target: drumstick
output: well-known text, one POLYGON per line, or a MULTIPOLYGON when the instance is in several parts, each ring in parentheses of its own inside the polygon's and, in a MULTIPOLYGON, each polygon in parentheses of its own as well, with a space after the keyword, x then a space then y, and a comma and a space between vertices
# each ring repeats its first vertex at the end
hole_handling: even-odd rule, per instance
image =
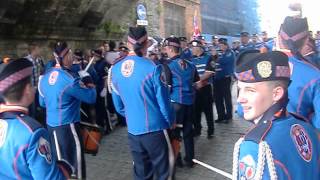
POLYGON ((54 51, 53 54, 57 64, 61 65, 59 61, 59 57, 54 51))
POLYGON ((61 159, 61 154, 59 145, 56 133, 55 129, 53 132, 55 144, 56 147, 57 157, 60 162, 61 159))
POLYGON ((94 60, 94 57, 92 57, 89 62, 84 71, 87 72, 89 68, 92 64, 94 60))
POLYGON ((202 162, 195 159, 191 160, 195 163, 200 165, 206 168, 219 174, 230 179, 232 179, 232 174, 226 172, 214 167, 202 162))
POLYGON ((86 114, 82 108, 80 108, 81 113, 83 113, 85 117, 86 116, 88 118, 89 118, 87 114, 86 114))

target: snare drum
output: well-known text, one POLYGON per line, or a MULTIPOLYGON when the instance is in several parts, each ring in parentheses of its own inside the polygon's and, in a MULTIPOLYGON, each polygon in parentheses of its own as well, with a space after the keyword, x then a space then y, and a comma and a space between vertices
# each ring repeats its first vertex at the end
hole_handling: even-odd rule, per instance
POLYGON ((96 155, 98 152, 100 143, 102 136, 102 128, 96 124, 92 124, 84 122, 80 122, 81 130, 81 134, 82 134, 85 151, 85 153, 96 155))

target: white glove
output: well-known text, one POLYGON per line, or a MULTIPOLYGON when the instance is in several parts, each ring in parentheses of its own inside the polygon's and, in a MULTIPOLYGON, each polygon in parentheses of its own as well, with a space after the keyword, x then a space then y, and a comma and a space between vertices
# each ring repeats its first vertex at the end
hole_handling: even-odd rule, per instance
POLYGON ((79 75, 81 79, 85 77, 89 76, 91 75, 87 72, 82 70, 78 72, 79 75))
POLYGON ((104 88, 103 89, 100 93, 101 98, 102 97, 106 97, 107 90, 108 89, 104 88))

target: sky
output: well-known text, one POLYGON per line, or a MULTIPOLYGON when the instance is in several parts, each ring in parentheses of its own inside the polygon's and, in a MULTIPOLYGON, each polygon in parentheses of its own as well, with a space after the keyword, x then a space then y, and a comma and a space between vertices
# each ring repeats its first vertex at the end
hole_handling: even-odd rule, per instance
MULTIPOLYGON (((258 0, 259 2, 258 13, 260 16, 260 20, 261 20, 260 24, 261 28, 262 31, 266 30, 270 35, 275 36, 277 33, 279 29, 280 25, 288 13, 288 4, 294 0, 258 0)), ((318 30, 320 30, 320 1, 318 0, 300 0, 301 4, 302 4, 303 16, 308 18, 309 28, 311 30, 314 32, 318 30)))

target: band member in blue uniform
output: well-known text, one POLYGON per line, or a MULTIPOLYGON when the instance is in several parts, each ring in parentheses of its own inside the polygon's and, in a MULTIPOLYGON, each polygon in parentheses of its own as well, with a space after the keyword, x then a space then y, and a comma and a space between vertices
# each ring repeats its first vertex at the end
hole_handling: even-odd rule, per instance
POLYGON ((170 96, 168 88, 163 81, 162 72, 162 65, 157 65, 152 61, 143 57, 147 52, 147 33, 144 27, 129 27, 128 44, 130 51, 128 56, 112 66, 111 72, 112 88, 112 96, 116 109, 121 115, 126 117, 128 132, 129 143, 134 163, 134 179, 139 180, 143 179, 148 180, 152 180, 155 173, 158 180, 166 180, 172 178, 174 159, 170 142, 166 129, 172 127, 174 120, 174 114, 172 106, 171 108, 170 96))
POLYGON ((269 52, 273 50, 274 42, 273 38, 269 38, 268 35, 269 34, 265 31, 264 30, 261 34, 262 42, 261 47, 258 49, 261 50, 263 52, 269 52))
POLYGON ((192 53, 189 47, 188 48, 187 38, 185 37, 179 37, 180 42, 181 46, 181 49, 182 51, 180 56, 182 59, 191 60, 192 56, 192 53))
POLYGON ((244 51, 249 50, 255 49, 255 47, 253 43, 251 42, 250 41, 250 34, 247 32, 241 32, 240 35, 240 41, 241 43, 239 51, 240 53, 244 51))
POLYGON ((251 179, 258 180, 277 179, 281 180, 300 179, 316 180, 320 179, 320 165, 319 163, 320 155, 319 132, 308 123, 303 121, 298 115, 287 113, 286 106, 288 99, 287 92, 287 88, 290 81, 290 70, 288 62, 288 58, 283 52, 276 51, 265 53, 245 53, 240 55, 236 65, 236 75, 238 79, 238 85, 239 91, 238 102, 242 105, 244 112, 244 118, 254 124, 251 130, 235 143, 233 158, 233 179, 251 179))
POLYGON ((0 64, 0 93, 5 102, 0 105, 0 155, 1 159, 0 164, 0 179, 24 179, 47 180, 55 179, 60 180, 65 179, 65 177, 57 166, 56 157, 52 154, 48 132, 35 120, 28 115, 28 106, 34 101, 35 91, 31 80, 32 74, 32 63, 27 59, 11 60, 8 64, 0 64))
POLYGON ((232 112, 233 114, 232 108, 231 83, 233 74, 235 58, 234 52, 230 49, 226 38, 220 38, 219 41, 221 52, 218 57, 217 62, 217 68, 220 71, 216 71, 216 73, 214 79, 214 94, 216 107, 218 115, 218 119, 214 122, 223 122, 228 123, 232 118, 232 112))
POLYGON ((92 50, 92 54, 95 58, 96 60, 94 66, 94 68, 97 73, 98 77, 96 86, 97 96, 95 107, 96 109, 96 121, 98 125, 104 128, 105 128, 105 133, 107 133, 111 131, 111 125, 109 121, 107 112, 106 99, 108 101, 108 106, 113 108, 112 100, 111 95, 107 93, 107 82, 108 70, 110 66, 107 62, 103 56, 102 51, 99 49, 95 50, 92 50), (105 98, 109 95, 108 99, 105 98))
POLYGON ((289 62, 292 67, 291 78, 291 83, 288 90, 289 98, 288 111, 296 113, 302 116, 311 121, 314 126, 319 129, 320 127, 320 71, 308 61, 309 55, 314 56, 314 51, 315 52, 313 44, 309 42, 309 36, 307 20, 304 18, 299 18, 287 17, 281 26, 278 37, 276 47, 279 50, 285 53, 289 56, 289 62))
POLYGON ((208 129, 207 132, 207 136, 210 140, 214 133, 213 111, 213 107, 212 82, 212 77, 215 71, 215 63, 211 55, 205 53, 200 41, 194 40, 191 41, 192 51, 193 55, 192 62, 196 67, 199 75, 202 82, 206 82, 206 85, 196 91, 196 97, 194 105, 195 109, 194 116, 194 131, 195 136, 200 136, 202 127, 201 124, 201 115, 203 111, 206 117, 208 129))
POLYGON ((52 68, 44 74, 39 83, 40 105, 46 108, 47 119, 46 120, 51 140, 54 144, 53 151, 57 156, 59 161, 64 161, 72 171, 72 176, 81 179, 85 178, 86 173, 82 142, 80 131, 80 107, 81 101, 92 104, 95 103, 96 97, 96 91, 88 73, 84 72, 80 75, 81 79, 75 78, 69 68, 71 67, 73 59, 72 58, 72 53, 65 42, 57 42, 55 49, 55 53, 57 62, 55 67, 52 68))
POLYGON ((190 62, 184 59, 179 56, 180 46, 180 40, 175 37, 170 37, 165 40, 163 45, 165 48, 169 58, 167 64, 171 72, 172 80, 171 94, 170 98, 175 110, 176 118, 176 131, 180 136, 180 131, 182 130, 183 137, 185 150, 185 163, 188 167, 192 167, 193 165, 192 159, 194 158, 194 150, 193 131, 192 114, 193 108, 192 106, 194 102, 195 94, 195 90, 194 83, 199 80, 200 80, 195 66, 190 62))

